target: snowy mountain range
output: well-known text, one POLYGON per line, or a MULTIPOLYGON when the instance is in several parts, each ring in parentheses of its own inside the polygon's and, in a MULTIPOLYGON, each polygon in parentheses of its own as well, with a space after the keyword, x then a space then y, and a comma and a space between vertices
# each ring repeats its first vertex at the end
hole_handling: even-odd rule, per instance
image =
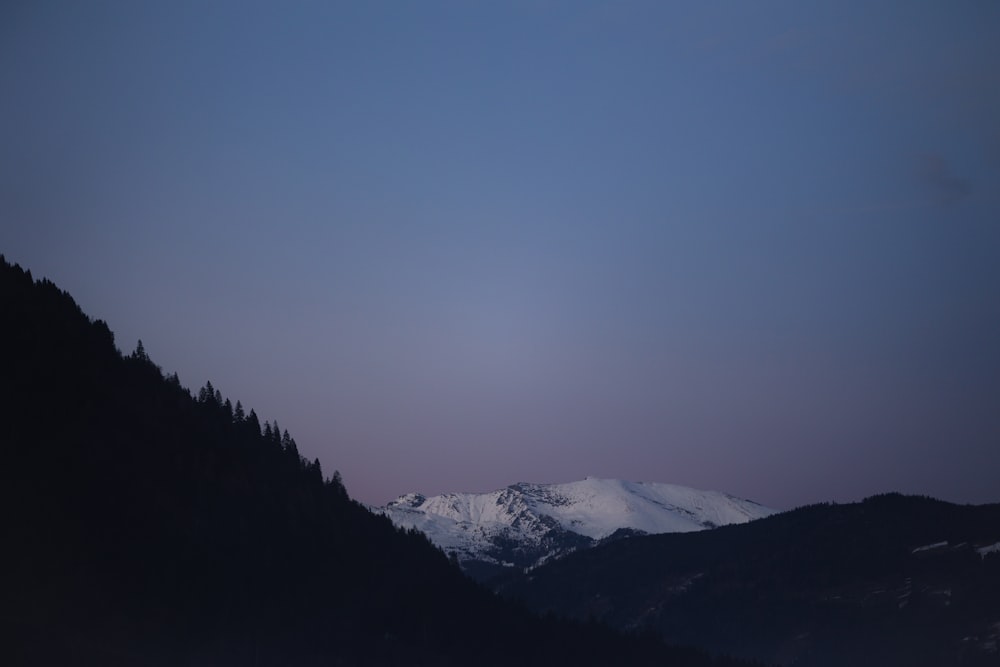
POLYGON ((693 531, 770 516, 775 511, 751 501, 712 491, 705 491, 669 484, 588 478, 581 481, 559 484, 538 484, 518 483, 490 493, 450 493, 429 498, 419 494, 406 494, 374 511, 386 515, 398 526, 418 529, 445 552, 456 556, 463 568, 474 576, 487 577, 506 567, 529 568, 572 551, 630 535, 693 531))

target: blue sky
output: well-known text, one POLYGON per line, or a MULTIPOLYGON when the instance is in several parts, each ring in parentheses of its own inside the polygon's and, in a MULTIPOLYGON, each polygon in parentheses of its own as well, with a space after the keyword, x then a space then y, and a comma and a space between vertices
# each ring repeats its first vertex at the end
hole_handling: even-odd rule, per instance
POLYGON ((727 491, 779 507, 899 490, 966 502, 995 501, 1000 457, 1000 42, 1000 6, 992 2, 762 3, 560 2, 220 2, 13 2, 0 11, 0 252, 70 291, 90 315, 107 320, 126 352, 141 338, 152 358, 194 390, 206 380, 293 433, 303 453, 341 471, 352 495, 377 504, 409 491, 486 490, 518 481, 567 481, 588 475, 671 482, 727 491))

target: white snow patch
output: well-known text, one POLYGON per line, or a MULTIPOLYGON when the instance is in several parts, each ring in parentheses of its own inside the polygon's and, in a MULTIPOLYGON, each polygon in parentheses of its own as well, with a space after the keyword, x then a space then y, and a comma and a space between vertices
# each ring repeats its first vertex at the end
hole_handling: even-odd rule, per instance
POLYGON ((911 553, 916 553, 930 550, 934 549, 948 546, 948 541, 942 541, 917 547, 913 549, 911 553))
POLYGON ((1000 552, 1000 542, 976 549, 977 553, 982 557, 980 558, 984 558, 991 553, 1000 552))
MULTIPOLYGON (((455 551, 461 560, 472 558, 496 562, 484 554, 492 544, 500 542, 539 546, 544 538, 559 528, 597 540, 607 537, 624 528, 651 534, 702 530, 708 527, 744 522, 773 514, 772 510, 751 501, 712 491, 703 491, 672 484, 633 482, 611 479, 588 478, 581 481, 559 484, 517 484, 487 493, 450 493, 428 498, 416 493, 407 494, 381 508, 372 509, 387 516, 398 526, 419 529, 446 552, 455 551)), ((547 554, 543 560, 557 554, 547 554)))

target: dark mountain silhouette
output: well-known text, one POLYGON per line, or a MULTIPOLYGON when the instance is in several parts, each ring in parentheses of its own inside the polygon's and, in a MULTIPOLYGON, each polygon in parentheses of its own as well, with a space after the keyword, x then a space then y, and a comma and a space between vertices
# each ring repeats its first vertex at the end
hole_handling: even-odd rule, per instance
POLYGON ((0 487, 3 491, 3 565, 0 583, 0 662, 7 665, 550 665, 554 664, 723 665, 694 650, 667 648, 657 637, 624 637, 598 626, 539 619, 471 582, 419 533, 401 531, 348 498, 339 475, 325 476, 318 461, 304 461, 289 433, 226 398, 208 382, 194 397, 173 374, 166 378, 139 343, 132 355, 122 356, 106 323, 89 320, 67 293, 0 258, 0 329, 3 333, 0 372, 0 487))
POLYGON ((886 494, 857 503, 809 506, 756 521, 695 533, 632 537, 575 554, 495 584, 507 596, 519 599, 538 611, 602 620, 616 627, 654 631, 668 640, 772 663, 800 666, 867 665, 998 665, 997 640, 1000 633, 1000 552, 1000 505, 960 506, 928 498, 886 494))

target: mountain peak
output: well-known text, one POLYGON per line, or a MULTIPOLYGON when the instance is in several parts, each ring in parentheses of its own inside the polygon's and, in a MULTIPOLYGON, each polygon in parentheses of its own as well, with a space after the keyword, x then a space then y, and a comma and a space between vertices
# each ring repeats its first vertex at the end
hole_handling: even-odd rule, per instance
POLYGON ((387 515, 396 525, 420 530, 446 552, 454 552, 466 570, 495 570, 500 567, 531 567, 580 548, 588 547, 623 530, 628 534, 688 532, 770 516, 774 511, 751 501, 713 491, 705 491, 672 484, 588 477, 583 480, 558 484, 518 483, 487 493, 450 493, 429 497, 413 493, 404 495, 375 511, 387 515))

